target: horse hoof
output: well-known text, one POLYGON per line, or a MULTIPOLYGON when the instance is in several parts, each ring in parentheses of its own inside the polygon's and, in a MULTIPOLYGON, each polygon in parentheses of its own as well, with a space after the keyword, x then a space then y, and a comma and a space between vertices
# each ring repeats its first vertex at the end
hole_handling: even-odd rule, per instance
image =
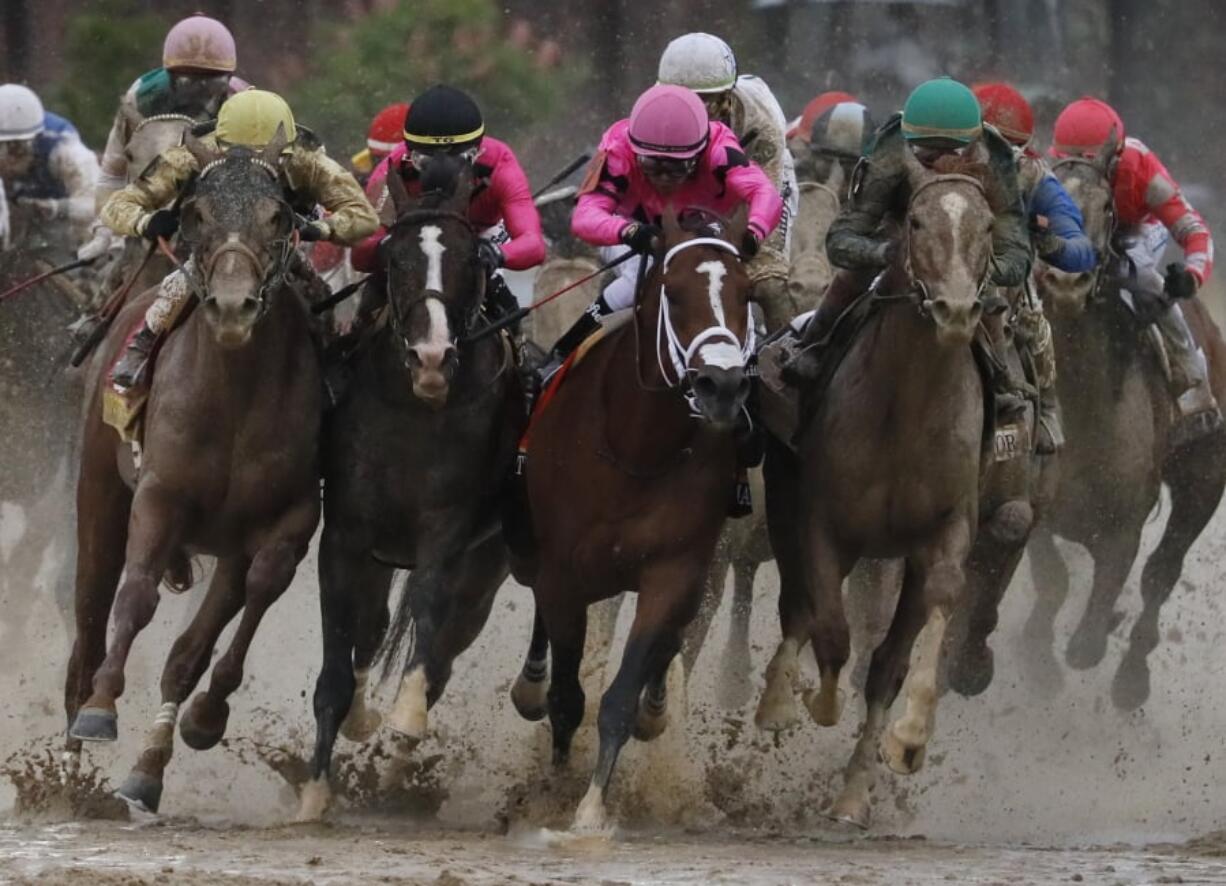
POLYGON ((916 746, 904 744, 895 734, 892 727, 882 736, 880 750, 882 760, 895 773, 901 775, 913 775, 922 768, 926 755, 926 745, 920 745, 916 746))
POLYGON ((592 785, 580 803, 571 827, 572 832, 582 834, 590 834, 604 832, 608 830, 607 812, 604 804, 603 793, 599 787, 592 785))
POLYGON ((398 735, 415 742, 419 741, 425 737, 428 725, 427 683, 424 671, 421 667, 417 667, 406 676, 402 681, 387 722, 389 729, 398 735))
POLYGON ((115 711, 92 707, 84 707, 79 710, 69 731, 69 736, 74 739, 95 742, 111 742, 117 740, 117 715, 115 711))
POLYGON ((544 676, 539 680, 530 680, 521 672, 517 677, 512 687, 510 695, 513 706, 522 718, 532 722, 541 721, 547 714, 547 681, 544 676))
POLYGON ((350 712, 342 723, 340 729, 340 734, 349 741, 361 744, 369 740, 378 730, 382 723, 382 717, 379 712, 368 708, 363 708, 361 712, 355 714, 355 708, 351 708, 350 712))
POLYGON ((949 678, 950 688, 963 697, 972 697, 983 693, 991 683, 994 675, 994 655, 992 650, 985 645, 972 651, 964 650, 950 669, 949 678))
POLYGON ((841 690, 836 692, 833 703, 823 699, 819 690, 807 690, 802 694, 803 702, 814 722, 818 725, 824 727, 832 727, 838 724, 843 707, 844 699, 844 694, 841 690))
POLYGON ((147 813, 154 813, 158 811, 163 790, 163 784, 161 779, 137 769, 133 769, 116 792, 119 797, 129 804, 147 813))
POLYGON ((1079 631, 1073 635, 1067 648, 1065 658, 1068 665, 1075 670, 1090 670, 1099 664, 1105 656, 1106 648, 1106 634, 1101 634, 1088 639, 1079 631))
POLYGON ((632 734, 636 740, 644 742, 650 741, 660 736, 665 730, 668 724, 668 717, 667 710, 663 708, 657 711, 653 711, 650 705, 641 703, 637 712, 632 734))
POLYGON ((868 830, 871 818, 871 809, 867 797, 861 796, 854 796, 844 793, 839 796, 834 803, 825 813, 826 817, 832 821, 851 825, 862 830, 868 830))
POLYGON ((793 728, 800 722, 794 694, 788 689, 772 692, 768 686, 760 701, 754 717, 755 725, 764 731, 782 732, 793 728))
POLYGON ((1150 695, 1150 674, 1147 664, 1143 659, 1134 664, 1127 656, 1122 662, 1113 680, 1111 693, 1114 706, 1120 711, 1129 712, 1137 710, 1147 701, 1150 695))
POLYGON ((1028 536, 1034 524, 1034 512, 1029 502, 1022 500, 1010 500, 1001 505, 990 517, 985 528, 996 541, 1003 545, 1020 545, 1028 536))
POLYGON ((212 702, 206 693, 199 693, 193 700, 187 711, 181 719, 179 730, 183 741, 194 750, 207 750, 215 746, 225 734, 229 712, 228 703, 224 701, 212 702))
POLYGON ((331 789, 326 775, 322 777, 310 780, 302 787, 300 798, 299 809, 295 817, 295 823, 308 823, 321 821, 331 802, 331 789))

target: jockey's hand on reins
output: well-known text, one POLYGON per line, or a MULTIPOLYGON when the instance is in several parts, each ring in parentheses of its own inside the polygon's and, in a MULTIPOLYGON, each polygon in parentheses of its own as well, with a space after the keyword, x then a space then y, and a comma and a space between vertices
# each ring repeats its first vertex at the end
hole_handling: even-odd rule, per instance
POLYGON ((330 234, 327 224, 323 221, 311 219, 301 215, 295 215, 295 227, 302 241, 313 242, 327 239, 330 234))
POLYGON ((156 243, 159 238, 170 239, 179 230, 179 217, 177 211, 170 209, 160 209, 147 215, 138 232, 146 239, 156 243))
POLYGON ((1165 291, 1169 298, 1173 300, 1189 299, 1195 297, 1197 290, 1197 280, 1182 262, 1173 262, 1167 265, 1164 284, 1165 291))
POLYGON ((750 260, 756 256, 760 247, 760 241, 756 233, 751 229, 747 228, 743 235, 740 246, 740 252, 743 260, 750 260))
POLYGON ((659 227, 653 224, 644 222, 628 225, 622 232, 620 238, 624 244, 630 247, 633 252, 641 254, 655 252, 656 244, 662 240, 663 233, 659 227))

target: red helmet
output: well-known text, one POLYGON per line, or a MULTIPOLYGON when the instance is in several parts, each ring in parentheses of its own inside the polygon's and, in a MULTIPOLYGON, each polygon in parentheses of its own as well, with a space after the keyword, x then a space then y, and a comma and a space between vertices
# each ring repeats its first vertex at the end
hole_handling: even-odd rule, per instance
POLYGON ((976 84, 972 89, 981 106, 983 121, 993 126, 1009 141, 1020 146, 1028 143, 1034 135, 1034 120, 1033 111, 1029 103, 1018 90, 1009 84, 1002 82, 976 84))
POLYGON ((1116 111, 1103 101, 1090 97, 1083 97, 1065 107, 1055 122, 1051 152, 1057 156, 1094 156, 1109 139, 1115 137, 1118 148, 1122 148, 1125 135, 1124 123, 1116 111))
POLYGON ((846 92, 838 91, 827 91, 817 96, 806 105, 802 112, 795 134, 807 141, 810 135, 814 122, 826 111, 838 104, 848 102, 854 103, 859 101, 854 96, 846 92))
POLYGON ((402 142, 405 121, 409 108, 408 103, 402 102, 389 105, 381 110, 373 119, 368 130, 367 145, 373 155, 378 158, 386 156, 402 142))

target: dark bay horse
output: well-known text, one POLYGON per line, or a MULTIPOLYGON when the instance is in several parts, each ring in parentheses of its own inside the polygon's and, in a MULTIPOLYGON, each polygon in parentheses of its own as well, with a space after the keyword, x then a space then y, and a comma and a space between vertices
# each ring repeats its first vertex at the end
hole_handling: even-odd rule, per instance
POLYGON ((964 591, 966 561, 976 538, 985 414, 982 380, 969 345, 982 314, 982 295, 991 259, 993 213, 980 179, 961 174, 924 176, 914 189, 904 225, 903 261, 887 273, 871 297, 880 303, 813 404, 795 455, 777 442, 768 451, 766 470, 768 520, 781 578, 780 611, 784 639, 768 671, 768 680, 781 680, 807 638, 813 643, 822 682, 806 702, 816 722, 834 726, 842 712, 838 678, 851 650, 842 589, 843 580, 861 558, 902 557, 905 561, 903 587, 885 639, 873 653, 866 686, 867 720, 845 772, 845 786, 829 813, 836 818, 867 827, 876 753, 897 773, 910 774, 920 769, 934 725, 939 667, 946 626, 964 591), (886 730, 886 714, 901 689, 907 699, 905 712, 886 730))
MULTIPOLYGON (((1115 706, 1129 711, 1143 704, 1150 692, 1147 656, 1159 644, 1158 613, 1180 578, 1186 553, 1212 518, 1226 486, 1226 433, 1219 431, 1173 450, 1170 442, 1175 408, 1167 387, 1160 354, 1150 338, 1153 331, 1124 304, 1118 281, 1110 279, 1105 260, 1111 254, 1115 229, 1112 189, 1106 172, 1114 151, 1113 144, 1095 160, 1072 159, 1056 162, 1054 170, 1085 216, 1086 229, 1105 262, 1095 272, 1069 276, 1048 268, 1039 278, 1054 332, 1059 370, 1059 392, 1068 426, 1058 492, 1047 519, 1030 546, 1037 602, 1023 632, 1028 661, 1036 677, 1048 683, 1060 680, 1059 667, 1051 657, 1055 618, 1069 591, 1069 573, 1053 541, 1054 534, 1085 546, 1094 560, 1093 585, 1088 605, 1067 647, 1066 661, 1077 670, 1095 667, 1105 656, 1108 636, 1123 617, 1114 607, 1138 553, 1143 527, 1157 504, 1163 482, 1170 490, 1172 509, 1159 544, 1147 560, 1141 577, 1142 608, 1111 688, 1115 706)), ((1219 402, 1226 402, 1226 344, 1202 305, 1192 299, 1181 306, 1209 362, 1211 387, 1219 402)))
POLYGON ((411 202, 397 174, 389 175, 389 238, 382 253, 387 291, 386 317, 359 359, 348 397, 328 416, 323 443, 324 525, 319 556, 324 653, 314 698, 317 733, 312 779, 302 790, 299 820, 319 819, 330 802, 329 771, 337 733, 362 742, 379 726, 380 716, 366 706, 365 691, 373 663, 388 632, 387 660, 389 668, 403 645, 408 647, 403 677, 387 726, 410 747, 425 736, 428 710, 444 692, 455 658, 473 642, 486 622, 496 592, 509 571, 500 526, 502 485, 513 461, 523 406, 506 344, 498 335, 467 343, 483 299, 484 276, 477 259, 478 236, 466 216, 473 184, 468 168, 448 157, 434 158, 423 175, 423 197, 411 202), (388 597, 395 568, 413 569, 389 632, 388 597))
POLYGON ((743 210, 714 237, 685 233, 671 214, 664 219, 665 255, 647 275, 631 321, 608 335, 578 365, 533 425, 526 481, 536 545, 532 558, 516 566, 516 576, 534 588, 538 623, 515 697, 517 709, 531 720, 550 715, 555 764, 565 764, 584 710, 584 693, 579 680, 589 605, 629 589, 639 592, 635 615, 618 672, 603 697, 599 715, 599 756, 589 789, 575 816, 576 829, 602 828, 606 819, 605 796, 619 752, 632 733, 643 741, 660 735, 667 722, 665 679, 669 664, 680 649, 683 631, 697 610, 714 549, 732 494, 736 455, 731 430, 749 392, 744 360, 752 345, 748 279, 735 249, 745 227, 743 210), (552 672, 547 697, 530 706, 522 684, 544 685, 547 647, 552 650, 552 672))
POLYGON ((293 246, 293 219, 275 165, 285 138, 280 137, 259 155, 235 148, 220 158, 192 142, 202 171, 183 207, 182 236, 193 245, 196 291, 203 303, 164 344, 147 403, 142 458, 134 490, 126 481, 120 464, 132 465, 128 448, 102 420, 102 391, 109 383, 107 373, 153 292, 127 307, 92 363, 78 492, 77 632, 64 689, 72 751, 82 741, 113 741, 117 736, 116 699, 124 692, 124 667, 135 636, 149 624, 159 603, 158 583, 179 550, 211 554, 219 559, 207 595, 190 625, 174 643, 161 678, 162 704, 140 758, 119 792, 130 801, 156 811, 180 708, 208 667, 218 635, 241 610, 243 614, 228 650, 214 664, 210 688, 196 696, 179 723, 182 740, 195 749, 211 748, 224 736, 229 712, 227 698, 242 683, 244 659, 263 615, 289 584, 319 520, 318 438, 322 405, 320 370, 304 301, 284 281, 293 246), (108 648, 107 626, 113 603, 114 632, 108 648))

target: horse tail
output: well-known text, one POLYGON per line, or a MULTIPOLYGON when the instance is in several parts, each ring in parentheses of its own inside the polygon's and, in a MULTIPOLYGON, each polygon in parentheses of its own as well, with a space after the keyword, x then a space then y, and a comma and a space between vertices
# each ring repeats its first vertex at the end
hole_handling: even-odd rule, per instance
POLYGON ((381 666, 381 680, 386 680, 402 671, 407 663, 412 660, 416 645, 417 635, 417 622, 413 605, 412 572, 404 576, 403 587, 377 656, 377 660, 381 666))

